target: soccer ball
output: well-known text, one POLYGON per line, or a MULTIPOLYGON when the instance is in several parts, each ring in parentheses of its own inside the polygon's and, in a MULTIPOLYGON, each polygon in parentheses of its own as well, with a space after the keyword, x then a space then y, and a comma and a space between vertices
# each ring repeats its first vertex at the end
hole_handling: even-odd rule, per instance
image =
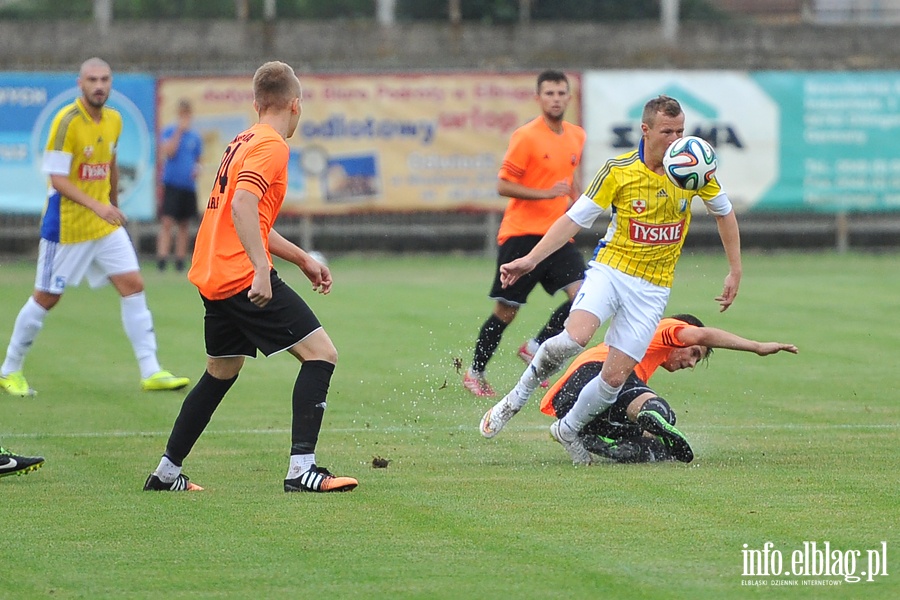
POLYGON ((715 151, 708 142, 698 136, 687 136, 674 141, 665 152, 663 159, 663 165, 666 176, 675 185, 680 188, 690 190, 698 190, 707 184, 713 177, 717 168, 717 159, 715 151))

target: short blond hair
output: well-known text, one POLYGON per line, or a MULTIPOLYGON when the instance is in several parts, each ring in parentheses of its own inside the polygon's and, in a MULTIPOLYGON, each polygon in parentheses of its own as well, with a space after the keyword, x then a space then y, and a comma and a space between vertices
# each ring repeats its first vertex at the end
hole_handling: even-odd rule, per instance
POLYGON ((257 69, 253 79, 253 86, 254 98, 259 112, 265 112, 272 109, 284 109, 290 106, 291 102, 300 96, 300 83, 292 67, 284 62, 276 61, 271 61, 264 64, 257 69))
POLYGON ((657 114, 661 113, 669 117, 676 117, 682 114, 682 109, 678 101, 666 95, 661 95, 652 99, 645 104, 642 116, 642 122, 650 127, 654 126, 657 114))

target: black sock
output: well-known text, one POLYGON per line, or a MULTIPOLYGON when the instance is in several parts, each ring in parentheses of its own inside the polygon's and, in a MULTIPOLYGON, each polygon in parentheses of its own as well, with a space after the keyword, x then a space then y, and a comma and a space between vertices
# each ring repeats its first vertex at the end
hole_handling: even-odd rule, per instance
POLYGON ((225 395, 236 380, 237 376, 227 380, 220 380, 205 372, 198 382, 186 396, 167 443, 165 455, 176 465, 180 466, 209 422, 212 415, 225 395))
POLYGON ((484 323, 480 331, 476 345, 472 365, 472 371, 483 372, 488 362, 491 358, 499 345, 504 331, 508 324, 499 319, 497 316, 492 314, 484 323))
POLYGON ((569 314, 572 305, 572 301, 566 301, 557 308, 551 316, 546 324, 539 334, 534 338, 537 343, 541 344, 550 338, 562 332, 565 326, 565 322, 569 314))
POLYGON ((329 362, 320 360, 307 360, 301 367, 294 385, 292 399, 292 436, 291 455, 302 454, 313 454, 315 450, 324 415, 327 394, 335 365, 329 362))
POLYGON ((167 262, 167 259, 163 258, 159 258, 158 260, 157 258, 157 266, 159 271, 165 271, 167 262))
POLYGON ((175 267, 178 272, 182 272, 184 270, 185 264, 185 260, 181 258, 180 258, 175 261, 175 267))

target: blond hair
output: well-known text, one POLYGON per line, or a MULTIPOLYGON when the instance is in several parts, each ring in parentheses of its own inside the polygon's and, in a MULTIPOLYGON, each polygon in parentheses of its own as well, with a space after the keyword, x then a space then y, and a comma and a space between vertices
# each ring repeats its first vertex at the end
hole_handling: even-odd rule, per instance
POLYGON ((273 109, 277 110, 288 108, 293 100, 300 96, 300 84, 292 67, 281 61, 270 61, 259 67, 254 75, 253 84, 254 99, 260 113, 266 112, 273 109))

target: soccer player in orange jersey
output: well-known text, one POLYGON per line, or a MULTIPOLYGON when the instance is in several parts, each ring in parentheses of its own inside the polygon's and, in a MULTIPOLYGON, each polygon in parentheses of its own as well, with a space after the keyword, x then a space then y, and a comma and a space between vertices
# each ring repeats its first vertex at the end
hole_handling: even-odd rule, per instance
POLYGON ((112 71, 107 61, 94 57, 81 64, 78 79, 81 96, 58 111, 52 121, 41 167, 51 181, 47 201, 41 223, 39 249, 34 291, 17 315, 5 358, 0 369, 0 389, 17 396, 35 395, 24 376, 24 362, 49 312, 57 305, 66 289, 78 285, 85 277, 93 289, 110 282, 121 297, 121 320, 137 360, 143 390, 174 390, 186 387, 191 381, 162 369, 157 357, 157 341, 135 250, 125 229, 126 216, 118 207, 118 169, 116 157, 122 122, 121 113, 105 105, 112 91, 112 71))
POLYGON ((533 289, 539 284, 551 295, 563 289, 568 298, 551 316, 548 322, 538 335, 521 346, 517 354, 528 363, 540 343, 560 332, 585 271, 584 259, 571 241, 543 258, 528 275, 505 287, 500 280, 500 266, 528 254, 557 219, 562 216, 579 194, 578 169, 586 136, 582 128, 564 121, 563 117, 571 96, 568 81, 564 72, 549 70, 538 75, 536 98, 542 114, 516 130, 513 134, 498 177, 498 193, 510 198, 499 229, 497 269, 490 295, 495 301, 493 313, 482 325, 476 344, 472 363, 463 378, 464 387, 476 396, 495 396, 494 391, 485 378, 485 367, 498 347, 505 329, 513 320, 533 289))
POLYGON ((512 286, 583 228, 590 227, 605 210, 611 211, 611 223, 596 250, 562 332, 543 343, 514 389, 482 417, 481 433, 491 438, 527 401, 540 382, 557 371, 570 358, 581 352, 604 321, 610 323, 604 340, 611 349, 600 374, 588 384, 571 410, 551 427, 551 435, 564 446, 575 464, 590 464, 591 458, 579 435, 584 426, 613 403, 630 373, 643 357, 665 309, 670 294, 674 271, 690 223, 692 198, 699 197, 716 220, 729 265, 722 293, 716 299, 725 311, 735 300, 742 274, 739 229, 732 205, 716 178, 696 192, 678 188, 665 177, 661 158, 670 144, 683 136, 685 116, 678 101, 663 95, 646 102, 642 116, 642 139, 637 149, 607 161, 575 204, 554 224, 529 254, 500 267, 503 286, 512 286))
MULTIPOLYGON (((620 462, 653 462, 674 459, 689 463, 693 458, 693 452, 686 438, 676 427, 676 414, 666 400, 648 386, 650 379, 659 367, 671 372, 694 367, 709 356, 715 348, 752 352, 760 356, 772 355, 783 351, 795 354, 799 351, 793 344, 754 341, 721 329, 705 326, 695 315, 679 314, 661 320, 645 355, 626 380, 613 405, 588 423, 580 434, 589 452, 620 462)), ((546 414, 560 419, 568 413, 587 384, 599 374, 609 353, 609 346, 601 344, 580 353, 563 375, 544 395, 539 408, 546 414)))
POLYGON ((144 491, 186 491, 202 489, 182 473, 182 464, 239 374, 246 357, 255 357, 258 350, 267 356, 286 350, 302 363, 292 393, 292 439, 289 468, 284 483, 284 492, 342 492, 354 489, 358 483, 355 478, 335 476, 316 464, 315 449, 326 406, 326 397, 338 355, 331 340, 308 305, 277 274, 273 267, 272 254, 297 266, 311 282, 313 290, 326 295, 333 287, 329 269, 272 229, 286 194, 289 147, 286 141, 296 130, 301 114, 301 85, 290 65, 275 61, 260 66, 253 78, 254 107, 259 116, 258 123, 235 137, 225 150, 196 239, 189 280, 198 287, 205 309, 204 327, 207 358, 206 372, 186 397, 158 466, 145 482, 144 491))

